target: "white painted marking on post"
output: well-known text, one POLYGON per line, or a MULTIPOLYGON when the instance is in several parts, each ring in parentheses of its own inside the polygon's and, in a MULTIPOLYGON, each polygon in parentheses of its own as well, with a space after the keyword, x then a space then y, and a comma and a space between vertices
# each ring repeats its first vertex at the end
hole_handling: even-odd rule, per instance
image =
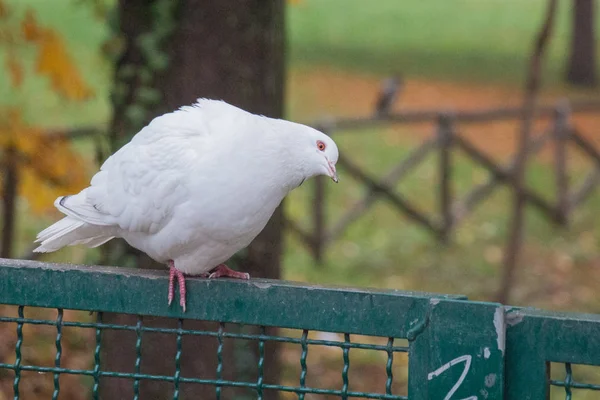
POLYGON ((487 347, 485 347, 484 350, 484 357, 485 359, 489 359, 489 358, 491 354, 490 349, 487 347))
MULTIPOLYGON (((467 375, 469 371, 472 359, 472 355, 464 355, 454 359, 432 372, 428 373, 428 380, 431 380, 440 375, 454 365, 459 364, 457 363, 465 362, 465 366, 459 378, 455 384, 450 390, 444 398, 444 400, 449 400, 455 392, 459 389, 467 375)), ((461 400, 478 400, 477 396, 470 396, 461 400)))
POLYGON ((496 382, 496 374, 492 373, 490 373, 485 377, 485 381, 484 382, 487 387, 490 388, 494 386, 496 382))

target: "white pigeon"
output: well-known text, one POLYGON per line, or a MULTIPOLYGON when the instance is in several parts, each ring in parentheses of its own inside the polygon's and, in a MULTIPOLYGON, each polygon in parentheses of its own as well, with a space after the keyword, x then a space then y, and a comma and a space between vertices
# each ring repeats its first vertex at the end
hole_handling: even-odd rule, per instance
POLYGON ((323 174, 338 182, 335 165, 338 159, 338 148, 331 138, 315 129, 301 124, 252 114, 221 101, 199 99, 196 103, 156 118, 106 161, 91 180, 91 185, 75 195, 58 197, 54 204, 66 216, 38 234, 36 252, 53 252, 65 246, 83 244, 89 247, 96 247, 116 237, 120 237, 158 262, 166 263, 170 269, 168 300, 170 306, 173 298, 174 278, 178 280, 181 306, 185 312, 185 274, 206 276, 210 278, 227 277, 250 279, 248 274, 235 271, 222 264, 235 253, 246 246, 261 232, 276 208, 288 193, 310 177, 323 174))

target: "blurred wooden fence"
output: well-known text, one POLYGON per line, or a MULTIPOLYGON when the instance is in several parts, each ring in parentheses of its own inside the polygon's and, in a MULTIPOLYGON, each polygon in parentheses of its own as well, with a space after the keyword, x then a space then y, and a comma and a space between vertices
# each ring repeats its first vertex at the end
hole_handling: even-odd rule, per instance
MULTIPOLYGON (((451 113, 432 110, 391 113, 387 111, 395 95, 389 87, 383 90, 372 117, 362 118, 338 118, 311 125, 329 134, 354 131, 368 127, 435 122, 435 135, 425 140, 406 157, 401 160, 383 176, 373 176, 357 165, 350 155, 341 154, 337 165, 366 188, 363 198, 354 203, 337 221, 327 221, 326 216, 326 178, 320 177, 314 180, 314 200, 310 203, 312 219, 311 227, 291 219, 285 219, 285 228, 300 238, 317 261, 321 261, 329 245, 341 236, 347 228, 364 214, 379 200, 386 200, 402 214, 432 233, 439 240, 445 242, 450 238, 452 231, 474 208, 491 195, 493 191, 501 185, 513 186, 514 159, 505 164, 500 164, 469 142, 458 129, 466 124, 515 120, 522 116, 521 108, 498 108, 493 110, 458 112, 451 113), (393 188, 432 152, 438 153, 438 204, 436 213, 425 213, 393 188), (474 186, 466 196, 457 199, 452 190, 453 170, 452 152, 459 149, 490 173, 490 178, 484 183, 474 186)), ((600 151, 569 123, 572 113, 600 112, 600 101, 573 102, 561 101, 557 105, 540 107, 536 117, 552 117, 551 127, 533 138, 529 145, 530 154, 539 152, 549 142, 554 142, 554 171, 556 182, 556 192, 555 201, 549 201, 531 189, 524 188, 527 202, 540 210, 549 220, 561 225, 566 225, 571 213, 600 183, 600 151), (571 142, 596 164, 578 187, 570 186, 567 172, 567 147, 571 142)), ((18 167, 20 162, 27 162, 9 148, 0 159, 3 176, 3 226, 0 257, 9 258, 11 254, 19 179, 18 167)), ((68 131, 48 132, 59 140, 65 140, 98 135, 102 130, 94 128, 82 128, 68 131)), ((30 253, 20 258, 33 258, 36 254, 30 253)))
MULTIPOLYGON (((435 135, 425 140, 406 157, 401 160, 383 176, 373 176, 357 165, 350 155, 341 153, 338 164, 345 172, 364 186, 366 190, 363 197, 348 208, 337 221, 326 221, 326 194, 325 177, 315 179, 313 200, 310 204, 313 225, 308 229, 292 219, 285 220, 286 228, 299 237, 317 261, 321 261, 329 245, 341 236, 348 227, 363 215, 379 200, 386 200, 402 214, 434 235, 438 240, 445 242, 449 239, 454 228, 472 212, 476 206, 485 200, 502 184, 514 188, 514 177, 515 156, 506 164, 499 163, 473 145, 460 131, 460 127, 466 124, 517 120, 522 117, 522 108, 500 108, 491 110, 448 113, 437 110, 386 113, 377 108, 373 117, 334 119, 313 126, 334 136, 338 131, 349 132, 379 125, 408 124, 435 122, 435 135), (436 212, 429 213, 423 211, 393 188, 431 153, 438 153, 438 204, 436 212), (459 198, 452 193, 453 163, 452 152, 459 150, 490 173, 490 177, 486 182, 474 186, 466 196, 459 198)), ((600 183, 600 151, 569 123, 572 113, 600 112, 600 101, 570 102, 564 100, 552 106, 539 107, 536 117, 552 117, 551 127, 534 136, 529 145, 530 154, 538 153, 549 142, 554 142, 554 171, 556 182, 556 201, 549 201, 530 188, 523 188, 528 203, 536 207, 551 221, 560 225, 566 225, 570 215, 577 206, 583 202, 600 183), (571 143, 576 145, 595 165, 578 187, 571 187, 567 173, 567 146, 571 143)), ((378 105, 386 102, 379 99, 378 105)), ((384 91, 382 97, 390 95, 384 91)))

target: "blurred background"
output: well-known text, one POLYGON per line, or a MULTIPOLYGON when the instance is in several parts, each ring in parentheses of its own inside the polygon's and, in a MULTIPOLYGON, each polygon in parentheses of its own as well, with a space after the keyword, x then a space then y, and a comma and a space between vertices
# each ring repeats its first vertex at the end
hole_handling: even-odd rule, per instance
MULTIPOLYGON (((593 0, 564 0, 549 14, 549 0, 362 1, 358 0, 218 1, 0 0, 0 145, 2 212, 2 257, 34 258, 32 243, 37 233, 60 216, 51 204, 57 196, 82 190, 102 161, 154 117, 200 97, 221 98, 254 112, 310 124, 332 135, 340 147, 340 185, 316 179, 293 192, 254 247, 240 255, 239 267, 258 277, 279 277, 300 282, 464 294, 470 298, 561 310, 600 313, 600 192, 600 125, 598 3, 593 0), (522 231, 513 227, 519 201, 524 205, 522 231)), ((114 244, 108 251, 75 247, 41 257, 42 261, 135 266, 148 262, 114 244)), ((83 336, 73 348, 92 346, 83 336)))

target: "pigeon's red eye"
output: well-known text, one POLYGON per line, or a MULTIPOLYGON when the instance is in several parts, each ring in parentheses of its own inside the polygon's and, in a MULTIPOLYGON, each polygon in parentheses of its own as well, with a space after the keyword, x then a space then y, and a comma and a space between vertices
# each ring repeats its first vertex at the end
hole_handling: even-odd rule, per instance
POLYGON ((317 141, 317 146, 320 151, 323 151, 327 148, 326 147, 325 143, 321 141, 317 141))

